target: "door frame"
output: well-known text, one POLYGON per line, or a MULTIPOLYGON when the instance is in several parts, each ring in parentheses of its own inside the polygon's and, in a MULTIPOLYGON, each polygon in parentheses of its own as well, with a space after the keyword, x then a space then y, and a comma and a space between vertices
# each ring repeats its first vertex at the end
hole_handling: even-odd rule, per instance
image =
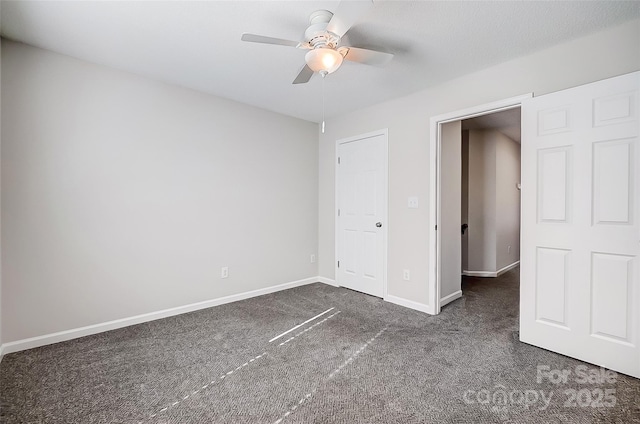
MULTIPOLYGON (((429 159, 430 178, 429 203, 430 207, 429 214, 429 220, 432 224, 429 229, 428 239, 429 263, 428 289, 429 303, 428 313, 435 315, 439 314, 442 306, 440 297, 441 289, 441 241, 437 229, 440 223, 441 209, 441 189, 440 184, 441 178, 440 174, 441 168, 441 126, 449 122, 467 119, 520 107, 523 100, 534 97, 532 92, 522 95, 435 116, 430 118, 429 159)), ((447 303, 458 298, 456 297, 449 299, 447 303)))
POLYGON ((334 249, 335 254, 334 261, 335 284, 340 287, 339 274, 337 265, 339 248, 339 228, 338 219, 339 193, 338 189, 339 185, 339 171, 338 166, 339 146, 346 143, 353 142, 377 136, 383 136, 384 151, 383 187, 386 206, 382 209, 383 215, 382 221, 383 223, 382 231, 383 247, 383 270, 382 274, 383 284, 383 299, 387 300, 387 272, 388 250, 389 218, 389 176, 388 127, 382 129, 359 135, 349 137, 336 140, 335 145, 335 154, 334 163, 335 167, 334 176, 335 183, 334 190, 334 218, 336 219, 334 229, 334 249))

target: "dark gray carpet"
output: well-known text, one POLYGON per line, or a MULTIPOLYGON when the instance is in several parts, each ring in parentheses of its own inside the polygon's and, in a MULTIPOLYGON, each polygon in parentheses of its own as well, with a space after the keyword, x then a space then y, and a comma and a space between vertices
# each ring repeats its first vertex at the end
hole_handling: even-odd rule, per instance
POLYGON ((464 297, 445 307, 439 316, 432 317, 352 291, 315 284, 235 303, 9 355, 0 364, 0 423, 309 423, 588 423, 593 422, 622 423, 640 422, 640 380, 618 374, 613 382, 580 383, 574 370, 581 364, 594 374, 599 368, 518 342, 518 282, 516 269, 497 279, 467 279, 463 286, 464 297), (552 370, 571 370, 567 383, 537 382, 537 366, 547 366, 552 370), (270 344, 268 340, 330 308, 334 309, 270 344))

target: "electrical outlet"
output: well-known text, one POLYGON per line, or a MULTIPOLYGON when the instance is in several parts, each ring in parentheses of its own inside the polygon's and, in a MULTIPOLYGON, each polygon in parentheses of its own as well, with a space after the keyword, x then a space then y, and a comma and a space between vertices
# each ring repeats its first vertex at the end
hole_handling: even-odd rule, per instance
POLYGON ((228 267, 222 267, 221 270, 221 278, 223 279, 228 278, 229 274, 229 272, 228 267))
POLYGON ((311 254, 310 257, 310 263, 316 263, 316 256, 315 254, 311 254))
POLYGON ((408 200, 408 208, 417 209, 419 206, 419 202, 418 197, 414 197, 416 196, 412 197, 409 197, 408 200))
POLYGON ((403 269, 403 278, 405 281, 409 281, 410 279, 410 270, 405 269, 404 271, 403 269))
POLYGON ((507 253, 511 253, 511 247, 509 244, 507 251, 507 253))

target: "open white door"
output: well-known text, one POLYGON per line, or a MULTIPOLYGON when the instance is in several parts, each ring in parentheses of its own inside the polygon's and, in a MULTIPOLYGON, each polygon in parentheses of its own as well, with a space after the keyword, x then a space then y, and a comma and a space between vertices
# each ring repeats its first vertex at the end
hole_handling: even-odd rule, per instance
POLYGON ((440 191, 439 202, 440 208, 439 212, 440 216, 438 226, 440 261, 440 267, 438 271, 440 283, 439 298, 441 307, 461 297, 462 293, 461 289, 462 271, 461 199, 462 183, 462 122, 458 120, 441 125, 440 150, 440 191))
POLYGON ((338 285, 379 297, 385 297, 386 261, 387 192, 388 191, 387 164, 388 141, 386 130, 375 133, 338 141, 337 148, 336 191, 337 214, 336 237, 337 266, 336 273, 338 285))
POLYGON ((521 341, 640 378, 640 185, 639 106, 640 72, 626 75, 526 100, 522 104, 522 225, 520 335, 521 341))

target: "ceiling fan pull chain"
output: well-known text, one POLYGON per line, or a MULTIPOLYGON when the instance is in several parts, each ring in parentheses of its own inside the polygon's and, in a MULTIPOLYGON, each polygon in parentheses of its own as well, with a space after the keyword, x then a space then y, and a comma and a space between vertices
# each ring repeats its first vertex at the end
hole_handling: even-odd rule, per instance
POLYGON ((322 80, 322 120, 321 131, 324 135, 325 129, 325 78, 327 74, 325 72, 321 72, 322 80))

